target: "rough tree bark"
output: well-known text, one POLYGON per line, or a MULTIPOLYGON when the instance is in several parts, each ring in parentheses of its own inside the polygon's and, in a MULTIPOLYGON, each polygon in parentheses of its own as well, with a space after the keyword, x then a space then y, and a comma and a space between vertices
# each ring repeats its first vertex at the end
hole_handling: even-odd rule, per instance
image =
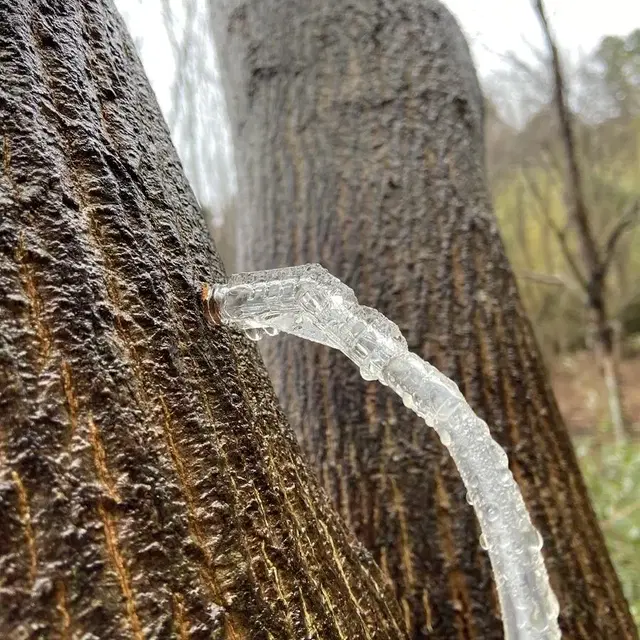
POLYGON ((306 465, 282 416, 256 350, 242 337, 205 324, 198 296, 199 283, 221 279, 221 268, 134 49, 110 0, 1 0, 0 5, 0 635, 3 639, 138 638, 402 638, 400 611, 375 564, 340 521, 306 465))
MULTIPOLYGON (((413 349, 453 377, 509 454, 512 469, 545 542, 544 553, 562 607, 561 625, 566 638, 638 638, 609 557, 505 256, 485 184, 481 95, 466 43, 450 14, 433 0, 211 0, 235 139, 240 185, 238 252, 241 269, 268 268, 318 261, 354 288, 361 302, 376 307, 399 324, 413 349)), ((333 350, 280 337, 264 344, 264 354, 298 437, 335 505, 395 585, 407 626, 413 638, 500 638, 503 634, 488 558, 479 546, 476 520, 454 466, 436 437, 381 385, 363 382, 354 366, 333 350)))

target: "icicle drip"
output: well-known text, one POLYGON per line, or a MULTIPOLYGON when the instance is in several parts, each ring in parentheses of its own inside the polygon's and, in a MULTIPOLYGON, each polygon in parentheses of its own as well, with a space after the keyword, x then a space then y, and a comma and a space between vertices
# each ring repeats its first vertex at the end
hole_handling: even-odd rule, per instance
POLYGON ((506 638, 510 640, 555 640, 561 637, 557 621, 560 606, 551 588, 541 552, 542 538, 532 524, 519 489, 509 469, 506 453, 493 439, 485 422, 475 415, 454 382, 416 355, 408 351, 407 344, 397 326, 376 310, 359 305, 353 291, 319 265, 304 266, 232 275, 228 282, 204 291, 210 317, 242 330, 253 340, 283 332, 339 349, 356 364, 365 380, 378 380, 395 391, 407 406, 434 428, 452 456, 467 490, 467 500, 474 507, 482 532, 480 544, 489 554, 499 595, 506 638))

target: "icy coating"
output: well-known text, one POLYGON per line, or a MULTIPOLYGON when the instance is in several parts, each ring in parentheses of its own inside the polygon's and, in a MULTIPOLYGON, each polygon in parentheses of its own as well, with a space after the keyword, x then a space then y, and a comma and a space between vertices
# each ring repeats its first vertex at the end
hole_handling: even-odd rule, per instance
POLYGON ((353 291, 318 264, 232 275, 227 282, 205 290, 204 296, 210 318, 242 330, 254 340, 284 332, 340 350, 358 366, 364 380, 378 380, 401 396, 405 404, 434 428, 452 456, 467 490, 468 502, 474 507, 482 532, 480 543, 490 556, 500 601, 506 639, 511 640, 555 640, 561 637, 557 620, 560 606, 551 588, 541 552, 542 537, 532 524, 520 491, 509 469, 507 455, 493 439, 485 422, 478 417, 464 399, 456 384, 427 362, 409 351, 405 340, 397 326, 376 310, 359 305, 353 291))

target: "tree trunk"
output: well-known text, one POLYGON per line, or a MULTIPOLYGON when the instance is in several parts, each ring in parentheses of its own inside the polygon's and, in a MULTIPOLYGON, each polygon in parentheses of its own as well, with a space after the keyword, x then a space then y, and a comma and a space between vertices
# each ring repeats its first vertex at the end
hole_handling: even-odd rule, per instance
POLYGON ((205 323, 199 298, 199 285, 222 278, 220 263, 211 250, 206 229, 132 45, 110 0, 1 0, 0 9, 0 636, 4 639, 141 638, 400 638, 401 613, 374 563, 338 518, 304 464, 254 348, 242 337, 205 323))
POLYGON ((611 321, 609 319, 604 292, 605 284, 603 281, 599 286, 599 291, 597 295, 588 297, 590 302, 595 299, 596 303, 591 305, 593 311, 590 315, 595 316, 594 324, 596 337, 595 346, 595 356, 602 373, 613 434, 615 441, 620 444, 626 442, 628 437, 626 422, 624 417, 621 386, 619 376, 618 359, 616 349, 614 332, 611 321))
MULTIPOLYGON (((554 587, 562 605, 561 624, 566 638, 638 638, 609 557, 506 259, 485 186, 481 97, 466 43, 451 15, 433 0, 360 0, 212 0, 219 49, 225 72, 240 178, 239 260, 242 268, 268 268, 318 261, 354 288, 362 303, 376 307, 399 324, 412 349, 453 377, 508 453, 512 469, 545 542, 544 551, 554 587)), ((264 353, 297 435, 339 511, 393 582, 413 638, 502 638, 502 625, 488 558, 479 545, 477 523, 456 470, 434 433, 379 384, 362 382, 355 367, 336 351, 284 338, 264 343, 264 353)))
POLYGON ((614 438, 617 443, 624 443, 627 439, 621 396, 618 371, 614 355, 604 353, 601 358, 601 365, 603 369, 603 374, 605 382, 609 415, 611 416, 614 438))
POLYGON ((608 409, 614 440, 619 444, 626 442, 628 437, 622 399, 619 370, 620 354, 620 336, 614 329, 612 323, 608 322, 606 316, 595 319, 595 330, 596 338, 593 351, 603 377, 608 409))

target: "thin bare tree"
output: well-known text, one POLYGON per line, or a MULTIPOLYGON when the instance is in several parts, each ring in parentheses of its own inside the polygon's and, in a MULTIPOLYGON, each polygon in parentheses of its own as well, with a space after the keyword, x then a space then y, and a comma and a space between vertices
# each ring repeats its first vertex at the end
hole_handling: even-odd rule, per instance
POLYGON ((585 293, 590 325, 593 331, 594 350, 601 366, 606 387, 611 420, 616 440, 622 443, 628 436, 628 426, 624 418, 621 389, 618 375, 617 348, 614 339, 615 333, 612 325, 607 297, 607 279, 619 242, 630 228, 637 223, 640 211, 640 202, 634 200, 619 216, 612 225, 603 241, 598 241, 593 229, 592 216, 588 206, 580 163, 574 123, 567 97, 567 90, 558 48, 551 30, 542 0, 534 0, 534 7, 539 18, 551 56, 554 93, 553 103, 558 117, 560 133, 564 151, 566 171, 566 199, 571 221, 579 244, 579 262, 566 241, 566 230, 557 229, 556 234, 566 258, 585 293))

